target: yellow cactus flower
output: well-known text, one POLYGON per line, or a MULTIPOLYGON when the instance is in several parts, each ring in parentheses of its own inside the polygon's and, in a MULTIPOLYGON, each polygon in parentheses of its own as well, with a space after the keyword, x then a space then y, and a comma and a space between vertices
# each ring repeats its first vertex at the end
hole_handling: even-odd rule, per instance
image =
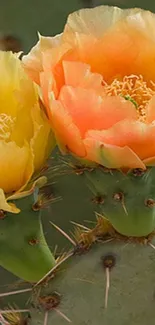
POLYGON ((0 208, 6 211, 17 212, 17 210, 14 205, 7 203, 7 198, 16 192, 21 192, 29 182, 34 172, 38 171, 43 165, 54 145, 54 138, 46 116, 41 108, 39 98, 36 87, 26 74, 17 55, 10 52, 1 52, 0 53, 0 136, 0 208))

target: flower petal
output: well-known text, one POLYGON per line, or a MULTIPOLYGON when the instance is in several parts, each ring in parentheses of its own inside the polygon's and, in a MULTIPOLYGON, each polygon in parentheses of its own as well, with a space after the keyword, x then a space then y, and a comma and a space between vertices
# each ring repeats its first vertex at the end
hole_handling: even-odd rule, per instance
POLYGON ((31 177, 33 172, 33 155, 31 150, 27 144, 21 148, 17 146, 14 142, 9 142, 7 143, 3 141, 0 141, 0 188, 2 188, 3 189, 5 193, 10 193, 10 192, 18 190, 23 186, 27 184, 31 177))
POLYGON ((50 108, 50 96, 51 92, 53 92, 55 99, 58 95, 58 92, 55 79, 54 78, 52 74, 53 73, 41 72, 40 75, 40 87, 41 87, 43 103, 45 104, 46 111, 48 116, 50 108))
POLYGON ((31 144, 34 155, 34 167, 35 171, 38 171, 43 165, 49 156, 55 145, 54 135, 53 134, 51 130, 51 128, 47 119, 43 112, 40 109, 39 105, 36 105, 33 109, 32 113, 32 117, 34 128, 34 136, 31 141, 31 144))
POLYGON ((39 81, 42 90, 43 98, 48 114, 50 104, 49 103, 49 93, 53 91, 55 98, 57 98, 60 90, 61 88, 65 83, 63 64, 63 60, 68 59, 74 60, 74 55, 70 46, 70 45, 66 44, 63 44, 59 47, 53 48, 43 52, 42 56, 42 60, 43 70, 40 74, 40 83, 39 81))
POLYGON ((9 131, 5 135, 10 132, 9 140, 17 143, 21 148, 26 140, 28 143, 33 135, 33 127, 31 115, 31 111, 33 107, 38 100, 37 94, 33 83, 25 73, 20 60, 10 52, 0 52, 0 71, 3 76, 0 80, 0 126, 1 130, 9 131))
POLYGON ((51 100, 51 116, 50 118, 52 127, 55 133, 55 136, 57 140, 58 144, 60 148, 65 153, 67 148, 68 149, 72 152, 76 154, 77 156, 84 157, 85 155, 85 150, 81 137, 80 133, 78 129, 74 123, 71 116, 68 113, 61 103, 61 102, 53 100, 52 102, 51 100))
POLYGON ((47 178, 46 176, 42 176, 40 177, 34 181, 30 181, 28 185, 24 190, 25 191, 22 191, 20 190, 11 195, 10 194, 7 198, 7 201, 13 200, 17 200, 25 197, 30 195, 34 192, 35 188, 38 188, 39 189, 44 186, 47 182, 47 178))
POLYGON ((92 130, 87 132, 86 137, 88 138, 90 137, 102 143, 116 146, 123 147, 127 146, 142 160, 149 158, 155 155, 155 124, 147 125, 144 123, 137 121, 131 121, 126 120, 119 122, 116 124, 111 128, 109 130, 97 131, 92 130))
POLYGON ((127 75, 135 74, 137 75, 141 74, 148 82, 151 80, 155 81, 155 72, 153 68, 155 57, 155 34, 154 30, 155 20, 155 16, 153 13, 139 9, 122 10, 114 7, 101 6, 93 9, 85 9, 78 12, 74 13, 69 16, 63 37, 63 40, 68 42, 72 47, 76 47, 76 50, 81 61, 89 64, 94 72, 102 74, 105 81, 110 82, 115 78, 121 78, 127 75))
POLYGON ((103 77, 99 74, 91 73, 90 68, 90 66, 81 62, 79 62, 63 61, 63 67, 65 80, 65 84, 69 86, 76 87, 80 87, 88 89, 90 88, 98 90, 103 91, 103 88, 102 83, 103 77))
POLYGON ((143 163, 147 166, 155 166, 155 156, 148 158, 143 160, 143 163))
POLYGON ((130 119, 137 119, 138 115, 135 106, 131 102, 126 100, 120 96, 116 97, 111 96, 107 97, 103 97, 99 96, 96 92, 91 89, 75 88, 68 86, 64 86, 61 90, 59 97, 59 99, 65 108, 72 118, 74 123, 79 129, 82 137, 84 137, 85 133, 90 129, 100 130, 109 128, 119 121, 127 118, 130 119))
POLYGON ((13 141, 17 143, 20 147, 23 146, 25 141, 29 142, 33 135, 33 125, 32 121, 31 112, 32 111, 34 106, 38 100, 36 93, 35 95, 35 90, 30 80, 26 80, 27 79, 21 81, 20 90, 16 92, 16 97, 15 95, 16 101, 16 115, 15 119, 14 126, 11 133, 11 141, 13 141))
POLYGON ((144 164, 134 152, 128 147, 127 146, 123 147, 119 147, 117 146, 104 144, 103 142, 100 142, 94 138, 86 138, 84 141, 85 146, 87 154, 86 159, 96 162, 104 166, 104 167, 111 168, 140 168, 144 169, 146 168, 144 164))
POLYGON ((43 37, 39 35, 39 40, 37 44, 33 47, 29 54, 22 57, 22 60, 24 68, 27 73, 32 80, 38 84, 39 84, 40 80, 40 72, 43 71, 42 58, 42 56, 43 52, 47 50, 58 46, 61 40, 61 34, 54 37, 43 37))
MULTIPOLYGON (((15 55, 11 52, 4 52, 0 51, 0 70, 1 74, 0 85, 0 114, 4 114, 9 115, 13 118, 14 118, 21 107, 19 109, 18 97, 17 93, 18 94, 22 90, 22 94, 26 93, 28 86, 29 88, 33 88, 32 83, 29 79, 25 73, 23 67, 22 69, 21 61, 17 59, 16 55, 15 55), (23 82, 24 84, 24 89, 23 86, 23 82), (26 86, 26 91, 25 89, 26 86)), ((28 99, 26 100, 29 100, 29 96, 28 99)))
POLYGON ((73 13, 71 13, 68 17, 66 25, 64 31, 64 33, 63 37, 67 35, 64 34, 76 33, 82 33, 87 35, 91 34, 98 38, 102 36, 106 31, 120 20, 123 19, 129 15, 131 15, 137 13, 142 12, 142 10, 137 8, 133 9, 127 9, 123 10, 117 7, 109 6, 99 6, 92 9, 82 9, 73 13))
POLYGON ((45 73, 52 73, 52 78, 54 78, 58 92, 59 92, 61 88, 65 83, 63 67, 62 62, 66 60, 67 61, 74 61, 78 60, 78 54, 75 48, 74 50, 69 44, 63 43, 62 44, 62 45, 56 48, 54 48, 51 50, 45 51, 43 54, 43 68, 45 73))
POLYGON ((146 112, 146 123, 150 123, 154 121, 155 119, 155 97, 154 95, 150 101, 149 101, 146 112))
POLYGON ((8 203, 4 193, 3 189, 0 188, 0 210, 2 210, 13 213, 18 213, 21 211, 12 203, 8 203))

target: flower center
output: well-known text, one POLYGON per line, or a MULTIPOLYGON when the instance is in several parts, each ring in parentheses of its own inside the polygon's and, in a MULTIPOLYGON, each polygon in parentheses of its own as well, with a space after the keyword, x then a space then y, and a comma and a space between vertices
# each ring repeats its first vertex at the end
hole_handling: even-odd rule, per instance
POLYGON ((14 123, 14 119, 10 116, 7 115, 3 113, 4 114, 0 114, 0 140, 4 140, 5 141, 9 140, 10 137, 13 129, 14 123))
POLYGON ((147 84, 141 75, 137 76, 138 75, 131 75, 129 76, 125 76, 122 81, 118 80, 119 79, 114 79, 112 83, 109 85, 106 83, 103 84, 104 88, 105 94, 109 96, 121 96, 125 98, 126 100, 130 100, 136 107, 138 112, 139 112, 139 119, 143 121, 145 121, 146 111, 146 107, 151 98, 155 95, 155 83, 151 81, 150 82, 150 88, 147 84))

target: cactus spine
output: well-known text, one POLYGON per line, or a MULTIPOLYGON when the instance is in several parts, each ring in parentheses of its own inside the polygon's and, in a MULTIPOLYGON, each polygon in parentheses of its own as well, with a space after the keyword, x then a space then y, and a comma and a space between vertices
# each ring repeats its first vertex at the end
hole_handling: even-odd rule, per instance
POLYGON ((84 171, 89 186, 95 196, 94 201, 100 205, 101 211, 104 215, 112 224, 117 231, 122 234, 128 236, 135 236, 139 237, 148 235, 155 229, 155 167, 149 168, 145 171, 137 169, 131 170, 127 173, 117 170, 112 170, 100 167, 90 171, 84 171))
MULTIPOLYGON (((53 324, 58 325, 70 323, 78 325, 101 325, 101 323, 109 325, 115 321, 115 324, 128 325, 132 323, 137 325, 145 324, 149 318, 149 325, 154 325, 155 310, 154 309, 154 289, 152 285, 154 281, 154 232, 144 236, 127 235, 125 236, 116 231, 114 225, 111 225, 111 220, 98 215, 95 227, 90 222, 83 225, 72 226, 72 235, 61 232, 70 239, 70 249, 65 253, 55 256, 56 262, 55 266, 49 268, 32 286, 28 286, 29 291, 21 293, 21 287, 16 288, 20 295, 4 297, 0 295, 3 311, 5 311, 6 304, 12 305, 12 301, 17 302, 18 308, 26 312, 21 312, 18 318, 27 322, 33 325, 44 324, 48 325, 53 324), (25 297, 22 302, 22 293, 25 297), (25 300, 28 301, 25 306, 25 300)), ((75 197, 78 193, 79 189, 78 182, 82 185, 83 179, 89 186, 91 183, 91 189, 95 195, 93 199, 93 203, 97 203, 102 208, 106 207, 107 211, 117 211, 117 203, 120 203, 123 212, 122 202, 115 200, 113 205, 110 203, 113 198, 113 192, 124 189, 127 180, 131 187, 130 198, 132 190, 137 196, 132 198, 143 203, 146 196, 149 199, 153 199, 153 183, 152 186, 152 192, 147 191, 147 185, 144 189, 144 183, 153 179, 154 168, 150 168, 144 174, 139 170, 130 171, 127 176, 115 170, 111 171, 100 168, 96 169, 75 166, 74 170, 79 176, 73 176, 74 192, 75 197), (139 188, 143 188, 145 193, 141 193, 139 188), (109 199, 109 203, 105 202, 107 197, 109 199), (95 188, 93 191, 93 184, 95 188)), ((88 219, 89 216, 83 216, 82 211, 88 198, 84 198, 82 209, 79 208, 79 220, 76 220, 79 225, 82 219, 88 219)), ((13 311, 8 307, 10 313, 4 314, 5 320, 10 320, 10 317, 17 317, 17 311, 13 311)), ((65 202, 69 204, 65 205, 69 215, 70 210, 71 189, 65 198, 65 202)), ((68 177, 71 183, 72 175, 61 177, 61 190, 66 188, 66 177, 68 177)), ((129 207, 131 202, 127 200, 128 196, 126 198, 128 212, 133 213, 134 206, 129 207)), ((56 242, 61 244, 61 238, 62 234, 58 230, 56 242)), ((55 186, 59 189, 59 180, 55 186)), ((61 211, 58 209, 58 216, 61 211)), ((147 211, 152 211, 152 207, 147 211)), ((52 226, 50 231, 52 235, 52 226)), ((72 218, 69 216, 68 221, 72 218)), ((63 202, 59 202, 57 206, 63 202)), ((42 265, 40 261, 40 269, 42 265)))

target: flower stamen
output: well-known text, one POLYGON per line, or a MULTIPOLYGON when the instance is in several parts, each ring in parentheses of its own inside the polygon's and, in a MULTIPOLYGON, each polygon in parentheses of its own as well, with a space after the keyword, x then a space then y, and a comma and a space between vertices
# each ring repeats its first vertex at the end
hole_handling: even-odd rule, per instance
POLYGON ((150 85, 149 87, 146 81, 145 82, 142 75, 131 75, 129 76, 125 76, 122 80, 114 79, 112 83, 110 85, 105 83, 104 84, 104 92, 106 96, 122 96, 126 99, 131 101, 132 102, 134 101, 136 107, 139 114, 139 120, 144 121, 145 121, 146 113, 146 107, 148 103, 155 94, 155 83, 152 81, 150 81, 150 85))
POLYGON ((9 140, 10 137, 13 129, 14 123, 14 119, 10 116, 7 115, 3 113, 1 114, 0 115, 0 140, 5 140, 5 141, 9 140))

